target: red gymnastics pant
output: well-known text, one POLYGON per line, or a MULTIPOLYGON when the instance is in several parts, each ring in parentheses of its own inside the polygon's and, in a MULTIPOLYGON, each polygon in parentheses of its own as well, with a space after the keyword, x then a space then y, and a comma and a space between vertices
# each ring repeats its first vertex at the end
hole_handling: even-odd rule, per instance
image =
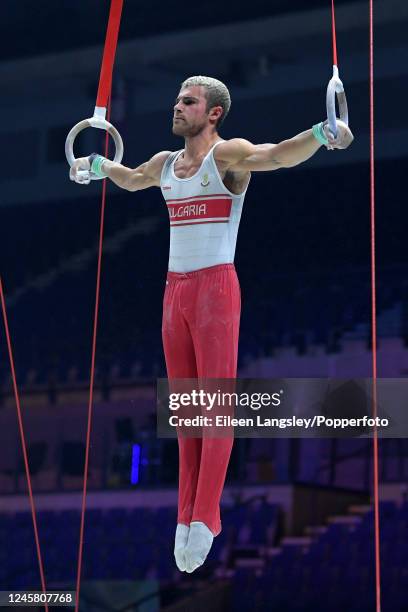
MULTIPOLYGON (((162 335, 168 378, 236 378, 241 300, 239 282, 233 264, 223 264, 183 274, 168 272, 163 308, 162 335)), ((213 438, 187 438, 179 435, 179 474, 178 523, 188 525, 193 521, 202 521, 216 536, 221 532, 220 501, 233 444, 233 437, 213 438)))

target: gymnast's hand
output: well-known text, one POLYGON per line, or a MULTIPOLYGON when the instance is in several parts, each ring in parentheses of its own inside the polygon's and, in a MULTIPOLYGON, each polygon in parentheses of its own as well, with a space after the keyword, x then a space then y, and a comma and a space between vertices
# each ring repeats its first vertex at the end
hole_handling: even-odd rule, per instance
POLYGON ((344 149, 348 148, 354 139, 354 137, 351 131, 347 125, 341 120, 337 119, 337 137, 335 138, 332 136, 328 122, 325 122, 323 128, 326 136, 329 142, 326 148, 330 150, 335 149, 344 149))
POLYGON ((76 182, 80 184, 90 184, 90 173, 89 175, 90 167, 90 162, 89 157, 83 157, 75 160, 75 161, 70 170, 69 176, 71 180, 76 182))

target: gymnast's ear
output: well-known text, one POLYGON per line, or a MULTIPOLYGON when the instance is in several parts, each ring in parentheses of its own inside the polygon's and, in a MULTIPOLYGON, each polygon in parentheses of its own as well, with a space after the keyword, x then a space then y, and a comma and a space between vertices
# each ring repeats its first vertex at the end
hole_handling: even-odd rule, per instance
POLYGON ((224 113, 224 110, 222 106, 215 106, 211 108, 210 108, 208 112, 209 120, 210 118, 211 123, 213 123, 215 127, 217 127, 224 113))

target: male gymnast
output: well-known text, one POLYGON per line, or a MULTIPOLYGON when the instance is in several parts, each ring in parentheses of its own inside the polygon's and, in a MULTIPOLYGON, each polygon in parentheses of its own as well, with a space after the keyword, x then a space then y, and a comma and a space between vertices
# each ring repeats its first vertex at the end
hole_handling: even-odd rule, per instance
MULTIPOLYGON (((222 140, 218 130, 229 112, 231 101, 227 87, 216 78, 196 76, 184 80, 174 105, 172 133, 184 139, 184 149, 175 152, 161 151, 134 170, 96 154, 76 160, 70 171, 70 178, 78 183, 89 184, 89 178, 83 170, 107 177, 120 187, 129 191, 136 191, 152 187, 160 187, 168 209, 170 221, 170 246, 168 272, 163 305, 162 336, 168 378, 236 378, 238 343, 241 304, 239 283, 233 263, 242 207, 252 171, 269 171, 296 166, 313 156, 322 145, 330 149, 346 149, 354 138, 347 125, 337 120, 337 137, 333 138, 326 121, 277 144, 255 144, 240 138, 222 140)), ((220 502, 234 437, 215 438, 211 437, 187 438, 179 435, 179 479, 178 512, 174 553, 177 566, 182 571, 192 572, 204 563, 215 537, 221 532, 220 502)))

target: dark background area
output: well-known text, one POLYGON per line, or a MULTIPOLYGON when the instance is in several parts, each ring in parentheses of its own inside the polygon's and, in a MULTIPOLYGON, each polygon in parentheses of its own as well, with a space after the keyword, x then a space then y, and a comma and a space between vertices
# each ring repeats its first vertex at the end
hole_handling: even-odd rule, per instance
MULTIPOLYGON (((374 611, 373 467, 371 440, 236 440, 223 501, 223 529, 205 566, 191 576, 176 571, 171 554, 176 518, 177 442, 157 439, 155 428, 155 378, 165 375, 161 338, 161 313, 169 244, 168 216, 158 188, 129 194, 109 183, 106 209, 89 486, 91 501, 87 511, 81 611, 104 609, 101 602, 92 608, 92 580, 126 592, 134 603, 150 591, 149 608, 134 605, 132 609, 173 611, 205 607, 216 610, 302 612, 374 611), (139 479, 133 483, 135 448, 139 448, 139 479)), ((101 182, 84 187, 70 183, 64 152, 65 135, 76 122, 93 114, 109 1, 12 2, 4 0, 0 26, 1 136, 3 155, 0 167, 0 271, 5 293, 22 406, 48 584, 53 588, 74 588, 87 409, 101 193, 101 182)), ((368 3, 336 1, 340 74, 345 84, 355 141, 347 151, 319 151, 311 160, 295 168, 269 173, 254 173, 244 204, 235 261, 242 289, 242 319, 238 367, 242 377, 371 376, 371 322, 368 3)), ((247 138, 255 143, 280 142, 325 118, 325 89, 332 72, 330 5, 328 1, 177 5, 154 1, 143 5, 125 0, 112 93, 112 119, 125 140, 124 164, 134 167, 160 150, 183 147, 171 133, 172 105, 180 83, 190 74, 208 74, 226 81, 234 101, 221 136, 247 138)), ((406 121, 408 48, 406 41, 408 11, 405 1, 375 0, 375 149, 377 304, 379 347, 379 376, 405 377, 408 371, 408 277, 406 189, 408 127, 406 121)), ((39 580, 5 336, 0 330, 0 538, 0 588, 38 588, 39 580)), ((408 450, 405 439, 380 441, 381 542, 384 610, 407 611, 407 494, 408 450)), ((103 150, 103 135, 90 129, 77 140, 76 155, 103 150)))

